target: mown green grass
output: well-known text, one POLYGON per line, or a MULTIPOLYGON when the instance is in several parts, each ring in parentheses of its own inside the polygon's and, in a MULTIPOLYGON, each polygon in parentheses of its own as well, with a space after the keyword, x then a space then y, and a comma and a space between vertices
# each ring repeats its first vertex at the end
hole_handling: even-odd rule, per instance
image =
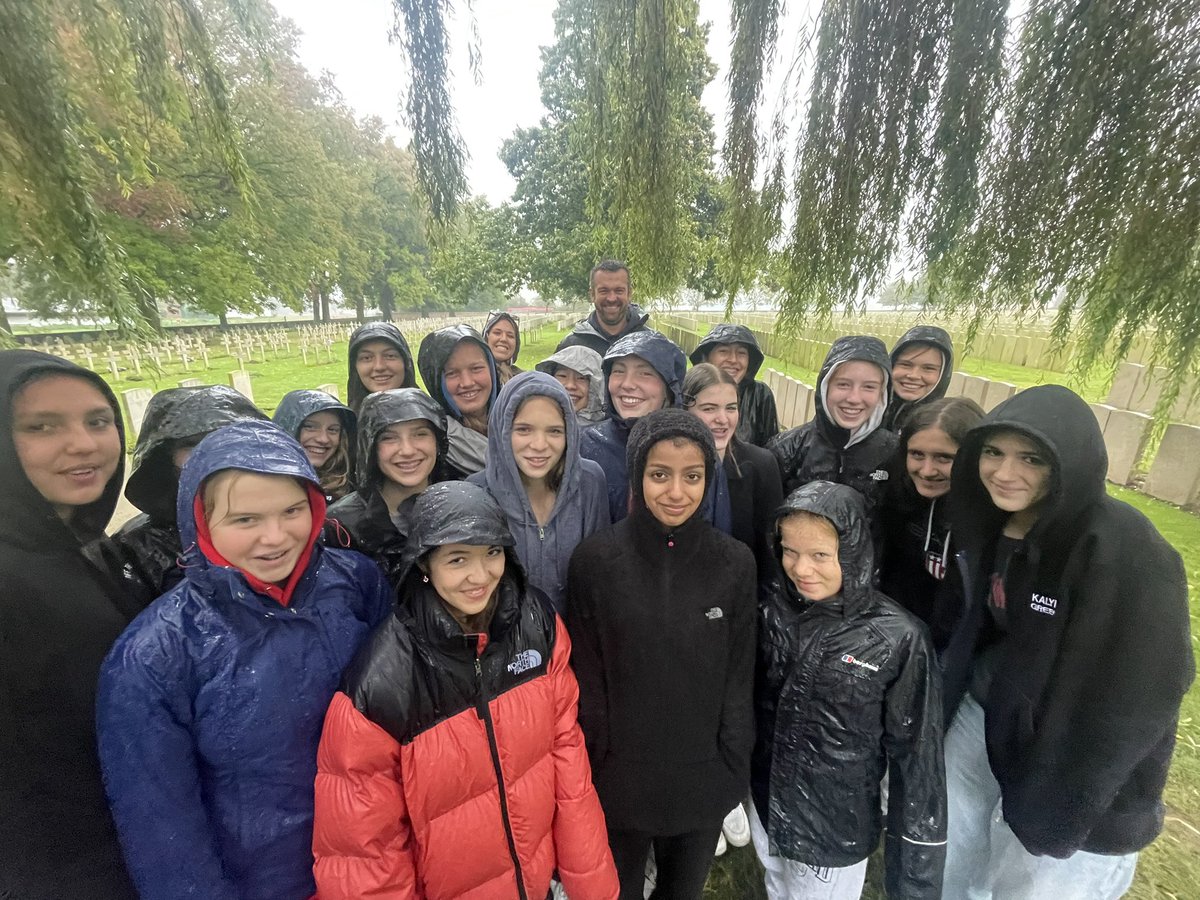
MULTIPOLYGON (((1178 734, 1178 743, 1165 795, 1168 811, 1164 832, 1142 855, 1134 884, 1128 896, 1137 900, 1189 900, 1200 896, 1200 687, 1194 685, 1184 701, 1178 734)), ((256 402, 269 415, 287 391, 335 382, 343 399, 347 372, 345 341, 332 345, 333 361, 303 363, 296 352, 293 359, 275 359, 269 351, 267 362, 248 362, 256 402)), ((1200 522, 1197 517, 1170 505, 1126 489, 1111 487, 1109 492, 1142 510, 1183 556, 1189 582, 1193 639, 1200 634, 1200 522)), ((715 863, 704 895, 715 900, 754 900, 765 897, 760 870, 752 848, 732 849, 715 863)), ((132 378, 129 372, 111 383, 118 392, 133 387, 148 387, 155 390, 176 385, 181 377, 200 377, 212 383, 228 384, 228 373, 238 368, 236 360, 211 355, 209 371, 184 373, 178 364, 168 365, 155 377, 132 378)), ((968 359, 962 370, 1026 387, 1047 382, 1070 383, 1062 373, 1034 370, 968 359)), ((518 364, 527 369, 552 353, 562 334, 548 327, 525 337, 518 364)), ((883 900, 879 853, 872 857, 864 899, 883 900)), ((812 385, 816 373, 772 358, 766 364, 812 385)), ((1097 380, 1074 386, 1087 400, 1099 400, 1103 385, 1097 380)))

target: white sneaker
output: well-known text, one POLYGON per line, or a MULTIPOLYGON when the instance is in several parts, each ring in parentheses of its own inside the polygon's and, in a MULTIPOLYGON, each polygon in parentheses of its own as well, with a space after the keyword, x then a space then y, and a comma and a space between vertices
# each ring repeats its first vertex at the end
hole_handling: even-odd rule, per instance
POLYGON ((657 873, 657 866, 652 847, 647 860, 645 873, 643 899, 645 900, 650 897, 656 885, 657 873))
POLYGON ((722 832, 721 834, 719 834, 714 856, 719 857, 727 853, 728 845, 725 836, 722 832))
POLYGON ((722 827, 722 833, 728 844, 737 847, 747 846, 751 840, 750 824, 744 808, 739 802, 725 817, 722 827))

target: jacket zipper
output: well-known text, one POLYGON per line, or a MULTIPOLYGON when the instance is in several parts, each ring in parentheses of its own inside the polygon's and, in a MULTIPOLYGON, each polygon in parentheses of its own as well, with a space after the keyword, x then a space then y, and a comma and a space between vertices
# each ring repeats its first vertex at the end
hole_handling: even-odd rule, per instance
POLYGON ((484 687, 481 664, 478 655, 473 662, 477 678, 479 699, 477 711, 480 718, 485 724, 491 758, 498 782, 501 811, 510 855, 514 865, 519 896, 520 900, 528 900, 520 861, 510 823, 506 790, 492 718, 484 687))

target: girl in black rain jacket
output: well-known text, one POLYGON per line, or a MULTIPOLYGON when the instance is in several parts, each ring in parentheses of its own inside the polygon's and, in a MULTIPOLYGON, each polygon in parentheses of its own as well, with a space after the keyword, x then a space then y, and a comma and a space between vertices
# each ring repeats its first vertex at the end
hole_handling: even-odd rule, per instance
MULTIPOLYGON (((95 739, 95 695, 101 661, 136 610, 128 605, 119 587, 81 554, 81 540, 100 536, 117 503, 125 470, 121 412, 109 388, 97 375, 61 358, 30 350, 0 351, 0 493, 5 507, 0 519, 0 897, 16 900, 133 900, 137 896, 125 870, 103 789, 95 739), (64 427, 79 430, 80 421, 46 418, 15 421, 14 403, 35 380, 57 376, 58 390, 84 400, 86 411, 94 399, 104 412, 87 416, 87 427, 94 435, 103 426, 108 453, 117 448, 115 467, 98 498, 76 506, 66 519, 28 476, 17 450, 14 425, 38 441, 56 442, 64 427)), ((43 463, 54 459, 52 480, 60 483, 67 458, 87 466, 96 456, 84 440, 75 440, 59 454, 43 456, 43 463)))
POLYGON ((760 591, 759 661, 755 688, 757 740, 752 758, 752 826, 760 859, 788 890, 801 892, 806 867, 848 868, 864 862, 878 844, 881 828, 880 779, 889 772, 884 882, 890 898, 939 898, 946 836, 946 803, 942 748, 940 685, 933 650, 924 626, 871 586, 872 550, 861 495, 842 485, 816 481, 790 494, 776 519, 777 576, 760 591), (813 516, 833 526, 841 577, 840 588, 827 583, 831 596, 793 583, 794 577, 812 577, 797 559, 806 549, 790 546, 780 526, 813 516))

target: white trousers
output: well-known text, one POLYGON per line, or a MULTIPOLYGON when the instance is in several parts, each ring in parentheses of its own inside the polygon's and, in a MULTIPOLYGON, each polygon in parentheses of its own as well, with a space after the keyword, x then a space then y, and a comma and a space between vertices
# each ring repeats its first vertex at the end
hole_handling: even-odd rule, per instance
POLYGON ((748 804, 752 839, 759 861, 764 866, 766 891, 770 900, 859 900, 864 886, 867 864, 867 859, 851 866, 838 868, 814 866, 770 854, 768 837, 752 801, 748 804))

